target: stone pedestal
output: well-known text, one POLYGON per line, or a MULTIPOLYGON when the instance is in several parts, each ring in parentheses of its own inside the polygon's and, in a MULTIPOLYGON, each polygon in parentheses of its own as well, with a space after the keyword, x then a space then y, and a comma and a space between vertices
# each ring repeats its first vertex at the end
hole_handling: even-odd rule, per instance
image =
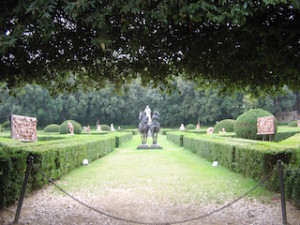
POLYGON ((138 146, 137 149, 140 150, 149 150, 162 149, 162 147, 160 145, 156 144, 154 144, 150 146, 146 144, 142 144, 138 146))
POLYGON ((150 148, 149 145, 145 144, 142 144, 138 146, 137 149, 149 149, 150 148))
POLYGON ((156 144, 152 144, 151 147, 151 149, 162 149, 162 147, 160 145, 156 144))

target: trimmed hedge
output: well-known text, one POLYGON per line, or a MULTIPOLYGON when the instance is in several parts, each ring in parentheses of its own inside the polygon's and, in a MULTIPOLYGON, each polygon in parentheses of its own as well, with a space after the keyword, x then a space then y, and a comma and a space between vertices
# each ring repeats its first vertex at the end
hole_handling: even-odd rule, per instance
POLYGON ((168 132, 166 133, 167 139, 169 139, 170 140, 181 147, 183 146, 183 132, 168 132))
POLYGON ((162 134, 163 135, 167 135, 167 132, 172 131, 172 129, 167 128, 164 128, 160 129, 160 131, 162 134))
POLYGON ((71 122, 74 127, 74 133, 76 134, 80 134, 82 132, 82 128, 80 124, 77 122, 73 120, 66 120, 68 121, 64 121, 60 126, 59 131, 60 134, 69 134, 68 122, 71 122))
MULTIPOLYGON (((114 150, 116 143, 120 144, 128 140, 132 137, 132 133, 118 133, 114 135, 88 135, 76 136, 64 135, 65 139, 56 140, 40 141, 32 143, 24 143, 8 138, 0 138, 0 208, 12 204, 19 196, 25 174, 26 166, 26 158, 30 155, 34 157, 34 162, 35 166, 32 171, 27 188, 27 192, 39 188, 48 183, 48 179, 42 176, 35 167, 42 171, 48 176, 55 180, 82 164, 83 159, 88 159, 90 162, 105 155, 114 150)), ((56 135, 61 137, 63 135, 56 135)))
POLYGON ((289 125, 287 126, 292 127, 297 127, 298 125, 297 126, 297 121, 293 121, 287 124, 289 125))
POLYGON ((14 203, 17 198, 19 198, 20 193, 23 182, 25 170, 26 170, 26 154, 24 151, 20 151, 8 152, 4 151, 2 147, 0 147, 0 208, 14 203))
MULTIPOLYGON (((300 207, 300 141, 299 143, 300 133, 280 143, 269 142, 265 142, 236 138, 228 138, 217 135, 200 135, 189 133, 167 132, 167 138, 179 145, 181 139, 183 139, 183 147, 184 147, 201 156, 211 161, 218 161, 220 165, 222 165, 238 173, 241 173, 258 180, 268 174, 277 167, 277 162, 279 159, 289 166, 285 169, 286 177, 285 182, 287 187, 288 199, 295 203, 297 207, 300 207)), ((278 188, 278 177, 276 178, 277 173, 274 171, 272 180, 267 185, 270 189, 277 190, 278 188)))
POLYGON ((113 136, 115 139, 115 147, 117 148, 124 143, 132 139, 133 134, 131 133, 133 132, 116 132, 112 133, 108 136, 113 136))
POLYGON ((223 130, 221 129, 224 128, 226 132, 234 132, 234 128, 235 124, 236 121, 232 119, 226 119, 224 120, 223 120, 219 122, 214 126, 214 130, 213 133, 218 133, 223 130))
POLYGON ((59 133, 60 127, 60 125, 56 124, 49 124, 51 125, 47 125, 44 129, 44 132, 55 132, 59 133))
POLYGON ((111 127, 109 125, 103 124, 102 126, 101 124, 101 129, 104 131, 111 131, 111 127))
POLYGON ((187 130, 195 130, 196 128, 196 126, 192 124, 188 124, 186 127, 187 130))
POLYGON ((289 131, 281 132, 277 132, 274 139, 275 142, 279 142, 289 138, 299 133, 300 133, 300 128, 299 131, 289 131))

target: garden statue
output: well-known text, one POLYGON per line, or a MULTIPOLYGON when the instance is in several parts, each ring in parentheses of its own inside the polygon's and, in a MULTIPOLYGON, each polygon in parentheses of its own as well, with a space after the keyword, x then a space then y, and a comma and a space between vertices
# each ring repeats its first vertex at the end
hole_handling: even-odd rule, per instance
POLYGON ((99 123, 97 126, 97 132, 101 132, 102 131, 101 126, 99 123))
POLYGON ((142 145, 146 145, 147 141, 148 131, 149 131, 148 118, 147 114, 144 110, 144 112, 140 112, 139 117, 140 122, 138 128, 141 135, 141 137, 142 145))
POLYGON ((88 127, 84 127, 84 129, 86 132, 86 133, 90 135, 91 131, 90 129, 90 125, 86 126, 88 127))
POLYGON ((198 122, 196 128, 196 130, 200 130, 200 121, 198 117, 198 122))
POLYGON ((115 130, 114 126, 115 125, 111 124, 111 131, 114 132, 115 130))
POLYGON ((74 134, 74 127, 70 121, 68 121, 67 125, 69 129, 70 134, 74 134))
POLYGON ((153 145, 157 145, 157 137, 160 130, 160 123, 157 121, 160 119, 160 115, 159 112, 155 111, 154 112, 152 118, 152 122, 150 126, 150 130, 152 137, 153 141, 153 145))
POLYGON ((148 118, 148 125, 150 125, 152 121, 151 118, 151 110, 148 105, 147 105, 144 111, 146 114, 148 118))
POLYGON ((180 132, 181 131, 185 130, 184 124, 181 124, 180 128, 180 132))
POLYGON ((212 134, 214 129, 212 128, 214 127, 210 127, 208 128, 207 129, 207 134, 212 134))

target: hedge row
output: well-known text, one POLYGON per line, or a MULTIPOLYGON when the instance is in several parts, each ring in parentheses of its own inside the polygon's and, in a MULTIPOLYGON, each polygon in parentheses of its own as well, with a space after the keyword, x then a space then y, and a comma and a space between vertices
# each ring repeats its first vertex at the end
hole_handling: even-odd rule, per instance
POLYGON ((114 136, 115 138, 115 147, 117 148, 122 144, 132 139, 133 134, 130 130, 129 132, 118 132, 112 133, 108 136, 114 136))
MULTIPOLYGON (((298 166, 290 165, 283 164, 285 185, 285 190, 286 198, 290 200, 296 207, 300 209, 300 168, 298 164, 298 166)), ((275 191, 279 192, 280 191, 279 187, 280 187, 279 181, 278 172, 277 168, 275 168, 275 172, 273 177, 272 178, 270 187, 275 191)))
POLYGON ((77 135, 73 136, 65 135, 65 139, 57 140, 39 141, 35 143, 23 143, 7 138, 0 138, 0 208, 14 203, 19 196, 25 173, 26 167, 26 158, 30 155, 34 157, 34 163, 38 169, 33 168, 29 181, 27 191, 30 191, 39 188, 48 183, 48 180, 39 173, 38 170, 42 171, 48 176, 55 180, 82 164, 83 159, 87 159, 90 162, 105 155, 114 150, 116 143, 121 144, 132 137, 132 133, 116 133, 113 135, 85 135, 81 136, 77 135))
POLYGON ((194 152, 211 161, 218 161, 222 165, 227 167, 235 171, 257 179, 261 178, 272 170, 278 159, 282 159, 284 162, 288 163, 291 159, 294 151, 291 149, 280 149, 273 145, 267 146, 261 145, 256 141, 246 140, 242 140, 235 138, 227 138, 219 136, 202 135, 200 136, 185 135, 183 138, 183 146, 188 149, 192 150, 194 152))
POLYGON ((167 139, 171 140, 173 142, 181 147, 183 146, 183 134, 185 133, 181 132, 177 131, 179 132, 174 131, 176 132, 168 132, 166 133, 167 139))
MULTIPOLYGON (((183 146, 197 154, 211 161, 217 161, 222 165, 236 172, 241 173, 256 179, 260 179, 271 172, 276 166, 278 159, 282 160, 287 166, 289 163, 289 169, 284 172, 288 175, 285 180, 287 188, 287 196, 294 202, 298 202, 297 206, 300 207, 300 189, 299 185, 300 181, 300 169, 299 165, 300 161, 300 142, 299 144, 300 134, 298 134, 280 143, 265 142, 235 138, 228 138, 217 135, 207 135, 185 134, 177 132, 168 132, 167 135, 168 139, 178 144, 180 139, 183 138, 183 146)), ((268 187, 274 190, 278 187, 276 182, 269 182, 268 187)), ((278 174, 274 172, 275 176, 278 174)))
POLYGON ((24 172, 26 168, 26 156, 27 156, 26 152, 22 151, 11 152, 10 154, 6 153, 0 145, 0 208, 8 205, 13 203, 19 197, 20 193, 21 186, 23 182, 24 176, 24 172))
POLYGON ((277 132, 274 139, 275 142, 279 142, 289 138, 299 133, 300 133, 300 129, 298 130, 294 130, 282 132, 277 132))

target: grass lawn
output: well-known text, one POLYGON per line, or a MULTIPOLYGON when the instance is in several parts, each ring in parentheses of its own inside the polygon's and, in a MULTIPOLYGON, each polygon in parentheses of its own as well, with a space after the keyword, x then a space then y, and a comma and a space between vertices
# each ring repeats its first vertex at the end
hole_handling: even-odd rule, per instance
MULTIPOLYGON (((163 150, 135 150, 140 143, 140 139, 139 135, 135 135, 132 140, 122 145, 117 149, 108 155, 85 166, 78 168, 62 178, 58 184, 70 193, 82 192, 89 193, 98 193, 106 194, 113 190, 121 190, 133 193, 138 196, 143 196, 156 199, 161 202, 167 201, 177 203, 194 203, 208 201, 221 203, 235 198, 244 193, 258 183, 251 179, 235 173, 222 166, 212 167, 212 163, 185 149, 179 147, 166 139, 166 136, 159 135, 158 142, 163 148, 163 150)), ((273 194, 264 188, 260 187, 253 192, 249 196, 265 201, 270 201, 273 194)), ((149 145, 151 140, 148 140, 149 145)))

